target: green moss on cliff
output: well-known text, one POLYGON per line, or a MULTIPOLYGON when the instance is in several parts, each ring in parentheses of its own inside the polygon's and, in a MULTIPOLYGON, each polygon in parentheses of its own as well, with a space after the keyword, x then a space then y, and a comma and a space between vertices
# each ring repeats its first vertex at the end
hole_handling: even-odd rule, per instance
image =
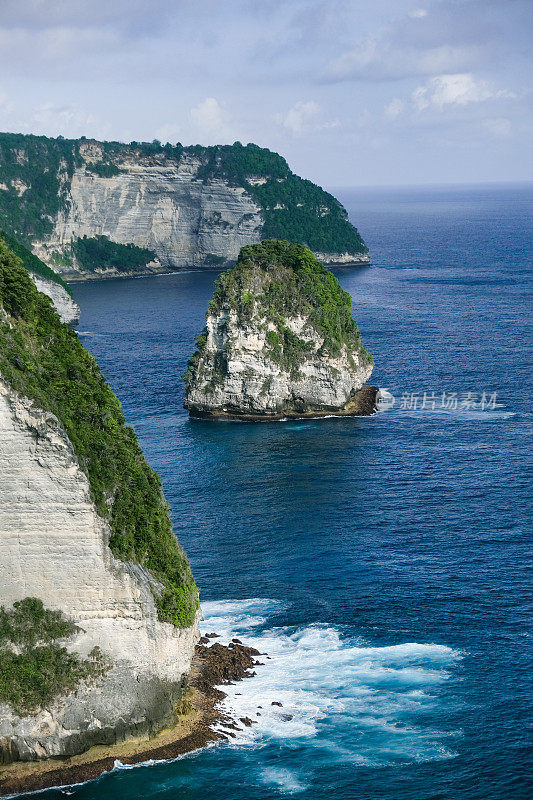
POLYGON ((118 558, 137 562, 147 567, 164 588, 157 600, 160 618, 179 626, 191 625, 198 604, 197 592, 187 559, 175 538, 158 476, 146 463, 133 430, 125 422, 119 402, 102 376, 95 360, 82 346, 76 334, 61 322, 48 298, 37 291, 22 263, 0 238, 0 375, 19 393, 32 399, 38 407, 51 411, 57 416, 71 441, 82 468, 89 478, 93 498, 99 513, 109 520, 111 528, 110 548, 118 558))

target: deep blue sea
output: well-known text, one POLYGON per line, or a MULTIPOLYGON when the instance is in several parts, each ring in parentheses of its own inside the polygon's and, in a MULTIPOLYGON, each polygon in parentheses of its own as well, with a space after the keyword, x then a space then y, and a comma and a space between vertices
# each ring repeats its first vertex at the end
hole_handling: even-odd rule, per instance
POLYGON ((227 705, 259 722, 228 744, 220 744, 177 761, 115 771, 71 791, 81 800, 100 798, 162 800, 261 800, 291 796, 305 800, 521 800, 533 795, 527 752, 532 663, 528 517, 527 465, 532 427, 531 336, 531 235, 532 185, 337 191, 372 252, 371 266, 337 271, 340 282, 352 295, 354 316, 376 364, 371 382, 389 390, 395 403, 371 418, 252 424, 190 420, 182 408, 182 375, 212 291, 215 274, 188 272, 167 276, 77 285, 73 291, 84 312, 78 331, 118 395, 151 464, 160 473, 179 539, 188 552, 201 594, 205 630, 234 636, 270 655, 256 677, 229 688, 227 705))

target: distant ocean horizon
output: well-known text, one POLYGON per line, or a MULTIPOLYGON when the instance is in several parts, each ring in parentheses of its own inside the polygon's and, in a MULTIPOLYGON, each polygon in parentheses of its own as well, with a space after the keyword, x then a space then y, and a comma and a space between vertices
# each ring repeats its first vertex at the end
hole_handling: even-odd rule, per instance
MULTIPOLYGON (((73 285, 73 292, 82 309, 79 334, 121 400, 127 421, 133 424, 149 461, 161 476, 177 535, 188 553, 201 594, 205 631, 216 631, 226 640, 234 636, 270 655, 253 679, 228 687, 227 707, 259 723, 238 733, 237 738, 171 762, 115 770, 96 781, 71 789, 81 799, 263 800, 288 796, 309 800, 524 800, 533 794, 527 754, 527 709, 531 696, 530 578, 526 562, 531 540, 526 521, 531 508, 526 476, 533 423, 531 369, 531 230, 533 183, 468 186, 364 187, 333 189, 370 248, 371 265, 337 270, 341 285, 352 294, 354 316, 376 365, 370 382, 390 392, 388 408, 369 418, 302 421, 256 425, 191 420, 183 409, 182 376, 213 289, 214 273, 187 271, 171 275, 73 285)), ((53 790, 36 796, 59 799, 64 793, 53 790)))

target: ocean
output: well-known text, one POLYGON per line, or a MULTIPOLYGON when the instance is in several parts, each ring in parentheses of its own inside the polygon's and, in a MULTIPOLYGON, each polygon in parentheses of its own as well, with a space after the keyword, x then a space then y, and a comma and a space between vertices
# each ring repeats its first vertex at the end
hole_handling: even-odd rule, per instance
MULTIPOLYGON (((84 310, 78 332, 122 402, 127 420, 134 426, 149 461, 161 476, 177 535, 189 555, 201 595, 205 632, 216 631, 226 640, 234 636, 268 654, 256 677, 228 687, 227 707, 258 722, 229 741, 171 762, 117 769, 95 781, 66 791, 81 800, 100 798, 162 800, 259 800, 290 796, 307 800, 519 800, 533 795, 527 758, 528 702, 531 698, 531 622, 527 466, 532 423, 531 342, 531 185, 336 190, 372 252, 370 266, 336 270, 342 286, 352 294, 354 316, 376 364, 371 382, 389 391, 389 402, 375 417, 254 424, 190 420, 183 408, 182 378, 213 289, 214 273, 183 272, 175 275, 75 285, 73 294, 84 310)), ((49 790, 38 797, 61 798, 65 791, 49 790)))

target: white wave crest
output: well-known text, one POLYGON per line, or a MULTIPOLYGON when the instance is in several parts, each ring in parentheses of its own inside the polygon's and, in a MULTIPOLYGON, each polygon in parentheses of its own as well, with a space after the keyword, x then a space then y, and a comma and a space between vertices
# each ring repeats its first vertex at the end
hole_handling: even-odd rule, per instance
MULTIPOLYGON (((300 628, 268 627, 268 619, 284 611, 284 604, 275 600, 252 599, 203 603, 202 632, 217 632, 225 643, 235 638, 267 655, 257 658, 265 665, 256 667, 257 676, 222 688, 228 695, 222 703, 223 710, 235 719, 247 717, 257 723, 240 731, 231 743, 248 745, 274 743, 294 746, 296 742, 316 748, 316 759, 327 750, 329 762, 381 765, 395 761, 421 761, 453 757, 453 753, 442 741, 458 734, 439 729, 441 691, 461 653, 441 644, 408 643, 386 646, 371 646, 326 624, 315 624, 300 628)), ((305 782, 290 772, 265 770, 262 779, 289 792, 303 790, 305 782)))

